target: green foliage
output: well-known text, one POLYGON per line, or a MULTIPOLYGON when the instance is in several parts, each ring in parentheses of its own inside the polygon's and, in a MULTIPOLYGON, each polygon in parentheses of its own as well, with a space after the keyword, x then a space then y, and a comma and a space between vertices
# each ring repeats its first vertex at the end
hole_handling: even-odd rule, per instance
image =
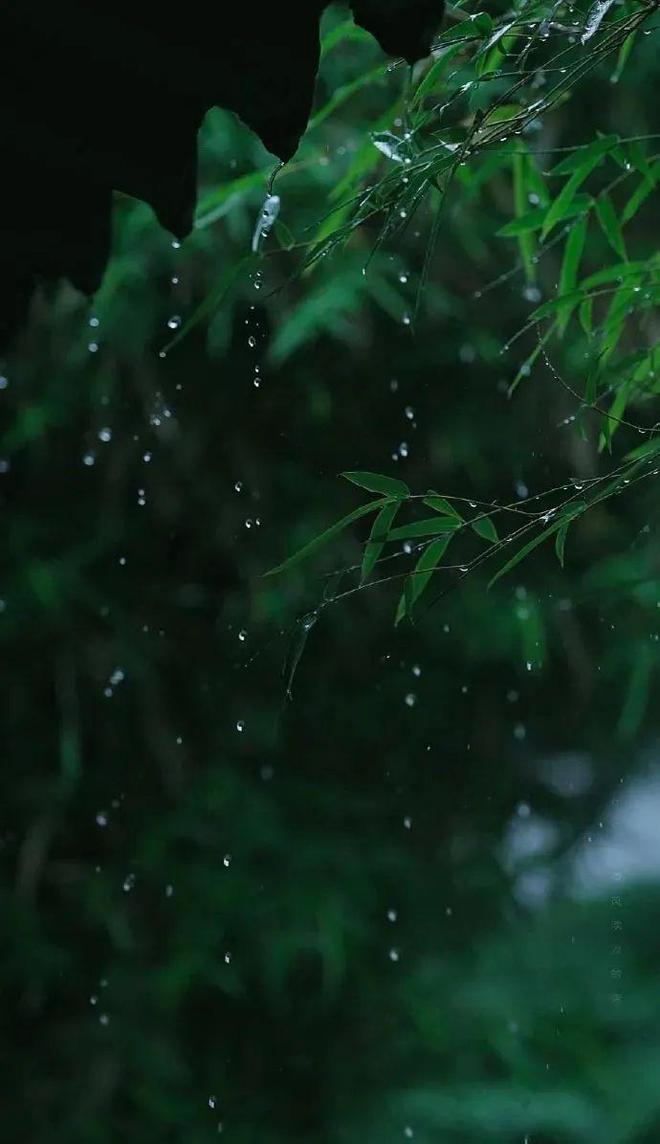
POLYGON ((140 203, 117 199, 113 259, 92 310, 68 288, 38 299, 16 354, 0 371, 0 487, 5 503, 0 619, 4 680, 0 898, 3 908, 3 1140, 88 1144, 230 1140, 243 1144, 434 1142, 458 1144, 639 1144, 659 1138, 658 1035, 655 832, 639 833, 640 804, 653 820, 659 649, 657 233, 657 15, 645 4, 453 6, 432 57, 408 73, 335 11, 327 22, 314 122, 295 159, 275 176, 281 215, 255 256, 250 245, 274 162, 232 115, 210 113, 201 132, 197 227, 179 249, 140 203))

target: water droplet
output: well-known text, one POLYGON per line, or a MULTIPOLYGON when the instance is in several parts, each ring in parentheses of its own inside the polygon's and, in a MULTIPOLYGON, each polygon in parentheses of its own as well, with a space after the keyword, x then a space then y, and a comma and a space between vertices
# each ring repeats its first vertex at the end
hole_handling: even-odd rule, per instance
POLYGON ((406 694, 405 698, 405 702, 406 706, 412 708, 416 703, 417 698, 415 694, 411 692, 406 694))
POLYGON ((174 888, 172 884, 167 884, 165 888, 165 895, 168 899, 172 897, 174 893, 174 888))
POLYGON ((393 962, 399 962, 400 954, 397 948, 391 947, 388 954, 390 960, 393 962))
POLYGON ((412 825, 412 818, 406 814, 403 819, 403 825, 405 829, 411 829, 412 825))
POLYGON ((225 868, 229 867, 231 863, 231 855, 229 854, 225 854, 223 858, 223 864, 225 868))
POLYGON ((99 347, 98 343, 95 341, 93 341, 88 344, 88 351, 91 353, 95 353, 98 351, 99 347))
POLYGON ((396 923, 398 915, 396 909, 390 908, 387 912, 387 918, 390 923, 396 923))
POLYGON ((88 467, 92 467, 95 463, 96 458, 93 452, 89 452, 83 455, 83 464, 88 467))
POLYGON ((89 999, 89 1003, 93 1006, 97 1005, 98 1001, 98 995, 94 994, 92 994, 89 999))
POLYGON ((232 954, 228 951, 224 953, 224 961, 226 964, 230 964, 232 958, 232 954))
POLYGON ((112 430, 108 427, 102 427, 98 432, 98 437, 102 442, 106 443, 110 441, 112 437, 112 430))
POLYGON ((239 641, 244 642, 246 641, 247 637, 247 631, 243 628, 239 633, 238 635, 239 641))
POLYGON ((134 887, 136 879, 135 874, 131 873, 125 877, 122 885, 123 891, 127 893, 131 891, 134 887))
POLYGON ((95 820, 99 827, 105 827, 108 823, 108 819, 107 812, 103 810, 96 813, 95 820))
POLYGON ((243 485, 241 481, 237 480, 234 485, 234 489, 236 493, 240 493, 242 491, 243 485))
POLYGON ((240 719, 236 722, 236 729, 239 733, 243 732, 245 728, 245 724, 244 720, 240 719))
POLYGON ((182 320, 180 316, 175 314, 170 317, 167 321, 167 325, 170 329, 174 330, 179 328, 182 320))
POLYGON ((217 1098, 214 1094, 208 1097, 208 1104, 209 1108, 214 1109, 217 1107, 217 1098))
POLYGON ((252 335, 251 334, 248 338, 248 346, 251 348, 255 348, 257 343, 256 338, 252 335))
POLYGON ((105 1027, 109 1025, 110 1019, 109 1015, 106 1013, 102 1013, 99 1017, 99 1023, 105 1027))
POLYGON ((412 668, 412 674, 416 677, 422 676, 421 675, 421 669, 419 665, 415 664, 412 668))

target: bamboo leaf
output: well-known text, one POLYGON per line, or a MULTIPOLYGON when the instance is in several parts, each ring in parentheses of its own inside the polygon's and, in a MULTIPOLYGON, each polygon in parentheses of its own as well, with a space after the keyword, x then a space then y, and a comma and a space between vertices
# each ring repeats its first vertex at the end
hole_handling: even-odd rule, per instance
POLYGON ((616 136, 610 136, 587 147, 581 148, 571 157, 571 163, 578 164, 574 167, 567 166, 569 160, 565 160, 554 169, 554 174, 563 173, 571 168, 572 173, 547 211, 541 234, 542 239, 546 238, 557 223, 567 217, 566 212, 573 200, 576 193, 607 152, 611 150, 617 140, 616 136))
POLYGON ((344 471, 341 475, 353 483, 366 490, 383 494, 400 500, 410 497, 410 489, 403 481, 368 471, 344 471))
POLYGON ((415 568, 407 578, 404 584, 404 591, 399 601, 394 623, 398 624, 405 615, 410 612, 426 587, 452 539, 449 534, 430 543, 424 550, 416 564, 415 568))
POLYGON ((621 227, 615 209, 609 196, 603 195, 596 198, 596 213, 602 229, 609 243, 620 258, 626 261, 627 255, 621 227))
POLYGON ((386 501, 379 499, 360 506, 336 522, 323 532, 314 538, 295 553, 273 568, 266 572, 263 576, 269 576, 277 574, 292 567, 315 554, 321 548, 353 522, 372 511, 383 508, 386 501))
POLYGON ((499 537, 496 528, 490 517, 484 516, 470 522, 473 531, 482 538, 492 543, 498 543, 499 537))
POLYGON ((565 247, 564 255, 560 277, 559 290, 561 305, 557 313, 558 319, 558 331, 560 335, 564 332, 576 303, 571 297, 576 287, 578 271, 584 248, 588 224, 588 218, 584 217, 579 219, 575 226, 571 228, 565 247))
POLYGON ((460 523, 456 518, 440 517, 436 516, 401 526, 390 531, 387 538, 388 542, 430 536, 445 533, 451 533, 460 527, 460 523))
POLYGON ((369 540, 366 545, 361 570, 361 584, 367 580, 376 564, 384 548, 384 543, 393 520, 400 507, 401 501, 393 501, 382 508, 375 518, 370 535, 369 540))

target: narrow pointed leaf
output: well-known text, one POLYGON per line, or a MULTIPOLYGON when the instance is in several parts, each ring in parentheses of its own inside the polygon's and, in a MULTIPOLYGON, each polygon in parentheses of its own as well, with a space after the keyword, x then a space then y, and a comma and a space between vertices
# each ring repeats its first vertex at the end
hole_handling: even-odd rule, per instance
POLYGON ((423 504, 431 508, 440 513, 462 521, 461 515, 455 507, 446 499, 434 493, 429 493, 423 500, 423 504))
POLYGON ((367 580, 382 552, 387 535, 393 520, 400 507, 400 501, 394 501, 385 505, 375 518, 370 535, 369 540, 366 545, 361 570, 361 584, 367 580))
POLYGON ((460 526, 460 522, 455 518, 436 516, 401 526, 390 531, 387 540, 392 541, 403 540, 454 532, 460 526))
POLYGON ((596 211, 599 222, 607 240, 619 257, 625 260, 627 256, 625 245, 618 217, 611 199, 607 195, 603 195, 596 200, 596 211))
POLYGON ((452 535, 448 534, 430 543, 423 551, 413 571, 408 577, 404 585, 404 590, 398 604, 395 623, 399 623, 409 609, 411 609, 422 594, 444 554, 451 540, 452 535))
POLYGON ((372 511, 382 508, 386 502, 381 498, 360 506, 336 522, 292 555, 276 566, 263 574, 269 576, 279 573, 292 567, 311 556, 353 522, 372 511))
POLYGON ((398 479, 367 471, 345 471, 341 475, 353 483, 369 491, 381 493, 387 496, 402 499, 410 497, 410 490, 406 484, 398 479))
POLYGON ((496 543, 500 540, 496 528, 489 516, 484 516, 471 522, 471 526, 474 532, 482 538, 492 543, 496 543))

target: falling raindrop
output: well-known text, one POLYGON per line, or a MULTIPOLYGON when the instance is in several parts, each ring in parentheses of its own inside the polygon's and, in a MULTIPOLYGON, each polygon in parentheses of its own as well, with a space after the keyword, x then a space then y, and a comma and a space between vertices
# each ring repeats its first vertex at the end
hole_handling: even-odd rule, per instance
POLYGON ((240 719, 236 722, 236 729, 239 733, 243 732, 245 728, 245 724, 244 720, 240 719))
POLYGON ((266 237, 272 226, 275 222, 279 214, 281 203, 280 196, 269 193, 265 199, 254 230, 251 246, 253 253, 257 253, 262 238, 266 237))
POLYGON ((112 430, 108 427, 104 427, 99 430, 97 435, 100 441, 106 443, 110 441, 112 437, 112 430))

